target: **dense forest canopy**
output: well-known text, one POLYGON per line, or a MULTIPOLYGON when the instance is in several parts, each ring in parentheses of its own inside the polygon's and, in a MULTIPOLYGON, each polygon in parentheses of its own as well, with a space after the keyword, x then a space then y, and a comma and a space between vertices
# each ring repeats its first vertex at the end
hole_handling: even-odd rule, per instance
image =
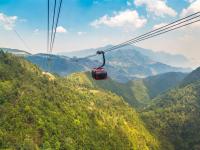
POLYGON ((0 140, 0 148, 7 149, 100 149, 145 149, 159 149, 159 142, 145 127, 136 111, 125 103, 123 99, 113 93, 93 89, 89 87, 82 87, 76 84, 76 80, 60 78, 61 77, 49 78, 48 74, 43 74, 40 69, 21 58, 0 52, 0 57, 0 140))
POLYGON ((200 148, 200 91, 199 68, 188 75, 176 73, 170 73, 130 82, 126 84, 116 82, 111 79, 104 82, 97 82, 93 80, 88 73, 76 73, 63 78, 46 72, 42 72, 37 66, 32 64, 24 59, 1 51, 0 56, 0 149, 61 149, 65 150, 82 149, 109 149, 164 150, 196 150, 200 148), (166 78, 166 82, 158 83, 166 78), (152 93, 155 94, 155 90, 157 93, 152 97, 152 93), (161 86, 162 90, 158 91, 161 86))
POLYGON ((142 117, 144 121, 150 130, 154 132, 158 137, 162 136, 164 140, 169 141, 174 145, 174 149, 179 150, 179 149, 184 150, 196 150, 200 149, 200 117, 199 119, 200 113, 200 80, 194 81, 185 86, 171 90, 169 92, 158 97, 153 100, 155 102, 151 106, 147 108, 142 111, 142 117))

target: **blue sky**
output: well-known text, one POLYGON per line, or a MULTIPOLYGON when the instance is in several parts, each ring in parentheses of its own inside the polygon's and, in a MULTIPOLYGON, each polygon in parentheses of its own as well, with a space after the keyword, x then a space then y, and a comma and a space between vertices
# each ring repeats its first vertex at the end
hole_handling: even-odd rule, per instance
MULTIPOLYGON (((54 53, 65 51, 70 51, 103 46, 109 44, 117 44, 134 37, 135 36, 144 33, 153 28, 172 21, 186 15, 200 10, 200 0, 63 0, 63 5, 59 25, 55 46, 54 53)), ((47 0, 0 0, 0 47, 7 47, 23 49, 33 53, 46 52, 47 13, 47 0), (27 50, 12 30, 16 29, 25 40, 30 49, 27 50), (5 22, 5 17, 10 23, 5 22)), ((179 53, 186 56, 196 63, 196 60, 199 60, 200 56, 196 54, 199 46, 197 39, 200 38, 199 28, 200 26, 196 26, 194 27, 189 27, 179 31, 175 32, 150 40, 141 43, 137 45, 139 46, 157 51, 165 51, 171 53, 179 53), (190 52, 188 52, 188 47, 190 48, 190 52)), ((53 5, 53 0, 50 1, 53 5)))

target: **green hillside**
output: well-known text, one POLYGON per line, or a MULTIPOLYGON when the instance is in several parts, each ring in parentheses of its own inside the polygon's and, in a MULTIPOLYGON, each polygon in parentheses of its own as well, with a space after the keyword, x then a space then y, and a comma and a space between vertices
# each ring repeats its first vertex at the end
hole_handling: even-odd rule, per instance
POLYGON ((181 84, 182 86, 192 83, 197 82, 195 81, 200 80, 200 67, 199 67, 193 71, 183 80, 181 84))
POLYGON ((96 150, 119 149, 128 150, 132 149, 137 150, 147 150, 160 149, 160 145, 158 141, 145 127, 136 112, 125 103, 123 99, 112 93, 95 89, 90 86, 82 86, 77 83, 75 78, 65 79, 42 73, 37 67, 24 60, 24 59, 0 52, 0 136, 0 149, 18 149, 31 150, 44 149, 79 150, 83 149, 86 150, 92 149, 96 150))
POLYGON ((140 102, 136 100, 134 93, 133 95, 133 91, 125 84, 121 83, 119 83, 111 79, 106 80, 102 81, 97 81, 92 79, 91 75, 88 71, 87 73, 75 73, 69 76, 68 79, 69 80, 73 79, 73 80, 77 82, 75 83, 81 86, 92 88, 103 91, 110 91, 118 95, 123 97, 128 103, 134 106, 140 106, 140 102))
POLYGON ((179 85, 187 75, 186 73, 174 72, 171 72, 167 73, 154 76, 149 77, 143 80, 144 84, 148 90, 148 93, 150 98, 154 98, 160 94, 169 90, 170 89, 175 87, 179 85))
POLYGON ((187 81, 193 81, 191 82, 186 82, 189 83, 172 90, 167 93, 154 99, 154 104, 144 110, 143 109, 142 117, 144 121, 150 130, 161 139, 163 139, 162 143, 165 143, 165 140, 170 142, 174 147, 170 149, 183 150, 200 150, 200 117, 199 119, 200 113, 200 77, 197 81, 192 80, 194 72, 199 73, 199 68, 192 73, 186 77, 187 81))
POLYGON ((179 84, 183 80, 186 75, 187 74, 181 73, 175 73, 177 72, 168 73, 150 77, 143 79, 134 80, 129 82, 125 84, 116 82, 110 78, 108 80, 100 81, 93 80, 90 73, 88 72, 86 73, 75 73, 69 76, 68 79, 72 78, 74 81, 76 78, 76 83, 81 86, 83 86, 98 89, 106 91, 110 91, 118 95, 123 97, 125 101, 136 108, 140 108, 145 106, 151 103, 151 99, 154 98, 160 94, 164 92, 165 92, 171 88, 173 88, 179 84))

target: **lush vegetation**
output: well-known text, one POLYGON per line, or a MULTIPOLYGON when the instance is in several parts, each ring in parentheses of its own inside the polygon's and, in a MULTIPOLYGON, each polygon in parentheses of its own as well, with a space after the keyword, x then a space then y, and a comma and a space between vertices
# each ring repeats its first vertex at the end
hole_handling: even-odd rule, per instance
POLYGON ((64 149, 68 150, 95 149, 100 150, 105 149, 119 149, 128 150, 132 149, 137 150, 160 149, 160 145, 158 141, 145 127, 137 113, 120 97, 110 92, 107 92, 93 88, 88 84, 84 86, 77 84, 77 79, 72 77, 63 79, 49 74, 45 74, 35 66, 24 60, 24 59, 0 52, 0 149, 23 149, 27 150, 48 149, 64 149))
POLYGON ((143 79, 134 80, 129 82, 125 84, 115 81, 110 78, 107 80, 101 81, 97 81, 93 80, 89 72, 85 73, 75 73, 69 76, 68 79, 72 79, 72 80, 76 79, 76 84, 87 87, 94 88, 99 90, 110 91, 118 95, 123 97, 125 101, 131 105, 135 108, 138 109, 150 104, 151 103, 151 99, 154 98, 160 94, 165 92, 169 90, 171 88, 178 86, 186 75, 186 74, 173 72, 150 77, 143 79))
POLYGON ((182 82, 182 86, 189 84, 194 83, 199 80, 200 80, 200 67, 198 68, 192 72, 185 78, 184 79, 182 82))
POLYGON ((85 73, 75 73, 69 76, 68 79, 69 80, 73 79, 72 80, 76 79, 76 83, 77 85, 86 87, 93 88, 97 90, 106 91, 110 91, 120 96, 121 96, 130 104, 137 107, 141 105, 140 104, 137 100, 131 88, 128 88, 130 87, 125 85, 127 84, 122 84, 115 81, 111 79, 106 80, 102 81, 97 81, 93 80, 89 72, 85 73))
POLYGON ((173 88, 178 86, 187 75, 186 73, 174 72, 170 72, 168 73, 162 74, 154 76, 149 77, 145 79, 143 79, 144 84, 148 90, 148 94, 151 99, 154 98, 159 95, 173 88))
POLYGON ((143 110, 142 117, 144 121, 150 130, 154 132, 157 137, 161 137, 163 145, 172 145, 167 149, 186 150, 196 150, 200 149, 200 117, 199 119, 200 113, 200 81, 196 81, 192 80, 192 84, 188 82, 188 84, 172 90, 165 94, 154 99, 154 103, 149 107, 143 110))
POLYGON ((42 72, 38 67, 30 63, 22 58, 0 52, 0 149, 21 149, 30 150, 45 149, 78 150, 82 149, 87 150, 91 149, 100 150, 104 149, 143 150, 163 150, 200 150, 200 77, 199 79, 200 72, 199 68, 191 73, 185 79, 185 74, 175 73, 169 73, 151 77, 145 79, 132 81, 125 84, 118 83, 110 79, 105 81, 95 81, 90 77, 89 73, 75 73, 70 76, 63 78, 47 73, 42 72), (129 104, 135 106, 140 113, 136 112, 129 104))

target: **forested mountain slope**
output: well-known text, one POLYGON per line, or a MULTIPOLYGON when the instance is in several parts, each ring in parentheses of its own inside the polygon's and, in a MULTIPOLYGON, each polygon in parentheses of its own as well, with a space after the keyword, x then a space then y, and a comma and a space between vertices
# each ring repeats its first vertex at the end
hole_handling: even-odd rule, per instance
POLYGON ((179 87, 175 89, 169 91, 169 92, 154 99, 154 104, 142 111, 142 117, 148 128, 154 132, 158 137, 163 137, 159 139, 163 139, 169 141, 174 145, 172 149, 180 150, 199 150, 200 148, 200 90, 200 72, 199 68, 194 71, 185 78, 184 83, 179 87))
POLYGON ((78 62, 73 61, 69 58, 65 56, 61 56, 46 54, 34 54, 36 55, 31 55, 24 57, 28 60, 34 64, 35 64, 45 71, 46 71, 58 74, 61 76, 63 76, 76 72, 80 71, 84 71, 88 68, 83 65, 76 63, 78 62))
POLYGON ((0 52, 0 136, 0 149, 25 149, 29 150, 42 149, 60 149, 75 150, 88 149, 100 150, 105 149, 144 150, 161 149, 159 142, 144 126, 137 113, 125 103, 123 99, 112 93, 94 89, 94 88, 78 85, 75 78, 65 79, 42 73, 37 67, 24 60, 24 59, 0 52))
POLYGON ((151 103, 151 99, 166 91, 179 85, 186 75, 185 73, 172 72, 155 76, 152 76, 144 79, 140 79, 134 80, 124 84, 125 83, 120 83, 111 79, 111 78, 101 81, 97 81, 92 79, 90 72, 86 72, 88 73, 75 73, 69 76, 68 79, 72 78, 74 80, 76 79, 77 84, 81 85, 79 86, 84 86, 92 88, 99 89, 107 91, 110 91, 118 95, 123 97, 126 102, 127 102, 135 108, 140 108, 145 106, 151 103))
POLYGON ((153 98, 166 91, 177 86, 183 82, 183 79, 189 74, 178 72, 171 72, 167 73, 154 76, 151 76, 147 78, 143 79, 144 85, 147 87, 150 98, 153 98))
POLYGON ((182 84, 183 86, 188 84, 193 83, 199 80, 200 80, 200 67, 198 67, 198 68, 190 73, 182 82, 182 84))

